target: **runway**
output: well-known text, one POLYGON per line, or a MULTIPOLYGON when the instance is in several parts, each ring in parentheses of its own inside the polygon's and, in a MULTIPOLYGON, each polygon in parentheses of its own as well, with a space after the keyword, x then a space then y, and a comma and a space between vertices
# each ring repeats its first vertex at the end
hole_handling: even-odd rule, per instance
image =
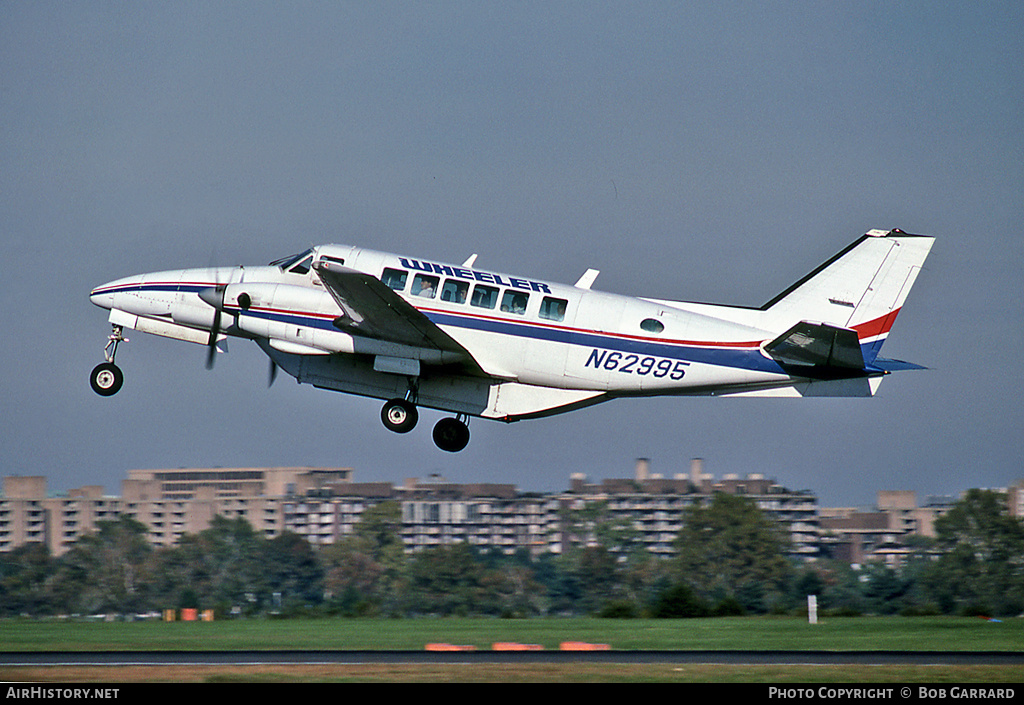
POLYGON ((521 664, 533 663, 564 664, 580 663, 603 664, 783 665, 1024 665, 1024 652, 854 651, 472 651, 450 652, 368 650, 364 651, 141 651, 37 652, 0 652, 0 666, 207 666, 357 664, 521 664))

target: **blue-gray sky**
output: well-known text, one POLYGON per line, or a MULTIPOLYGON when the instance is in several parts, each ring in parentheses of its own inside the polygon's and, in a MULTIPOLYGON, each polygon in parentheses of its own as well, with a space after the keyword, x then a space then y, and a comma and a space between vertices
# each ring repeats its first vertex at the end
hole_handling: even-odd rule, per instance
POLYGON ((1004 485, 1024 475, 1024 373, 1021 365, 1024 166, 1024 7, 1018 2, 513 2, 428 2, 0 3, 0 236, 3 354, 0 474, 47 474, 52 491, 99 483, 115 494, 128 469, 194 466, 305 465, 353 467, 362 481, 439 474, 455 482, 509 481, 526 490, 562 490, 573 471, 599 478, 629 476, 636 457, 650 457, 652 471, 672 475, 699 455, 713 474, 761 472, 790 487, 815 490, 825 505, 870 505, 879 489, 913 489, 921 496, 1004 485), (135 333, 117 355, 127 381, 117 397, 102 399, 89 390, 88 371, 101 360, 109 324, 87 298, 92 286, 129 274, 190 266, 259 264, 322 242, 340 242, 457 263, 476 251, 482 268, 571 283, 589 266, 603 270, 594 288, 626 294, 758 306, 867 230, 893 227, 938 238, 934 249, 883 352, 931 369, 890 376, 873 399, 768 400, 666 399, 618 401, 555 418, 507 425, 475 419, 469 449, 455 456, 434 449, 428 430, 439 414, 429 411, 409 436, 390 435, 379 422, 380 402, 301 387, 284 375, 266 389, 266 360, 254 345, 237 340, 208 372, 201 347, 135 333))

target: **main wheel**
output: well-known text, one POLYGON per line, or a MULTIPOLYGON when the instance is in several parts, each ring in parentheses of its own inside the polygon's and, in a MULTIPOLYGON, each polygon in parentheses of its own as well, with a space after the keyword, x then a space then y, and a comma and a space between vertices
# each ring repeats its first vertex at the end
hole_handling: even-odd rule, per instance
POLYGON ((455 418, 448 417, 440 420, 435 426, 432 433, 433 440, 439 449, 449 452, 458 452, 465 448, 469 441, 470 435, 467 425, 455 418))
POLYGON ((111 396, 117 393, 120 389, 123 383, 123 374, 119 368, 112 363, 102 363, 94 368, 90 376, 90 383, 93 391, 102 396, 111 396))
POLYGON ((386 428, 397 433, 407 433, 414 428, 418 420, 418 411, 414 405, 403 399, 392 399, 385 403, 381 411, 381 419, 386 428))

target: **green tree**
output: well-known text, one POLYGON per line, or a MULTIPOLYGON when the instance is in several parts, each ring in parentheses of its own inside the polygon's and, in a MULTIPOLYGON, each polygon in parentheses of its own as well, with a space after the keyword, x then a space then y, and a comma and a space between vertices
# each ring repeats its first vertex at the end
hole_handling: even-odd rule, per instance
POLYGON ((861 580, 868 611, 872 613, 889 615, 898 613, 904 609, 906 596, 911 586, 901 575, 898 571, 880 563, 872 562, 864 566, 861 580))
POLYGON ((789 540, 777 524, 767 517, 751 498, 716 492, 708 505, 693 504, 684 512, 682 529, 675 542, 677 553, 674 563, 677 583, 690 585, 699 597, 715 604, 729 597, 738 600, 745 610, 760 612, 768 610, 784 590, 793 569, 786 555, 789 540))
POLYGON ((35 615, 50 614, 59 603, 55 601, 53 592, 55 563, 46 545, 41 543, 27 543, 8 552, 0 553, 0 616, 35 615))
POLYGON ((545 589, 536 578, 536 572, 528 552, 523 549, 508 557, 495 550, 482 556, 484 569, 483 586, 489 595, 489 600, 494 603, 497 613, 505 617, 522 617, 545 614, 549 605, 545 589))
POLYGON ((283 606, 287 609, 293 609, 318 605, 323 599, 323 569, 318 556, 306 539, 292 532, 285 531, 278 536, 265 542, 262 547, 262 559, 266 572, 263 578, 264 588, 273 594, 279 595, 283 606))
POLYGON ((670 618, 675 619, 705 617, 711 615, 711 609, 705 601, 698 597, 690 585, 683 583, 678 583, 666 589, 659 594, 653 604, 651 611, 652 616, 658 618, 670 618))
POLYGON ((992 491, 971 489, 951 510, 935 522, 938 548, 943 555, 922 574, 926 592, 945 610, 988 615, 1018 615, 1024 608, 1024 521, 1009 515, 1004 495, 992 491))
POLYGON ((401 536, 402 521, 400 503, 388 500, 366 509, 362 514, 353 534, 321 549, 319 556, 324 572, 323 584, 330 608, 347 615, 386 614, 398 614, 403 610, 407 583, 407 561, 401 536))
POLYGON ((63 584, 77 587, 69 608, 89 613, 104 612, 130 613, 149 609, 147 568, 152 550, 146 538, 147 526, 123 514, 117 520, 97 522, 97 531, 81 537, 59 561, 57 580, 63 584))
POLYGON ((404 548, 401 536, 402 523, 401 506, 397 501, 388 500, 367 508, 361 515, 359 520, 354 529, 355 535, 364 540, 376 559, 383 559, 395 551, 404 552, 404 548))
POLYGON ((414 554, 409 564, 409 582, 408 605, 411 612, 446 615, 496 614, 497 605, 489 600, 489 595, 484 585, 484 570, 470 546, 464 543, 429 547, 414 554))
POLYGON ((217 614, 224 615, 237 611, 258 613, 269 606, 273 587, 269 581, 272 572, 265 559, 267 540, 242 518, 229 519, 216 514, 207 529, 197 534, 186 534, 180 538, 177 546, 162 551, 156 557, 153 573, 157 579, 164 606, 187 606, 197 601, 201 609, 214 609, 217 614))

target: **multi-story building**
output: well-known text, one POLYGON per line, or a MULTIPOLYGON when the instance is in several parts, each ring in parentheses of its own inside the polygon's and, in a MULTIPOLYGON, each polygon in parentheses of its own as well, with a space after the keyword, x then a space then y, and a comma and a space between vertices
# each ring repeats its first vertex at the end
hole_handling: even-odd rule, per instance
POLYGON ((351 479, 352 469, 276 468, 213 468, 169 470, 132 470, 122 484, 122 497, 104 496, 102 487, 90 486, 72 490, 62 497, 48 497, 45 476, 5 477, 0 505, 0 552, 31 542, 46 543, 53 555, 61 555, 81 536, 95 530, 97 521, 116 519, 120 514, 129 516, 148 526, 150 542, 156 546, 171 546, 185 533, 197 533, 209 527, 213 516, 242 517, 267 537, 279 535, 284 528, 282 504, 288 496, 315 491, 327 483, 351 479))
POLYGON ((121 503, 118 498, 105 496, 102 487, 90 486, 72 490, 62 497, 47 496, 45 476, 10 476, 3 479, 3 495, 0 499, 0 551, 6 551, 27 543, 45 543, 56 556, 62 553, 81 536, 95 530, 97 522, 116 518, 120 512, 121 503))
MULTIPOLYGON (((639 459, 633 477, 589 482, 584 475, 572 475, 568 491, 553 493, 523 493, 510 484, 455 484, 433 475, 425 481, 410 479, 398 486, 387 482, 354 482, 351 468, 221 468, 130 471, 119 497, 107 496, 99 486, 82 487, 55 498, 47 495, 45 477, 4 477, 0 508, 0 552, 33 542, 47 544, 54 555, 61 555, 81 536, 96 529, 97 522, 127 514, 147 526, 153 546, 171 546, 187 533, 194 534, 208 528, 214 515, 244 519, 269 539, 289 530, 317 545, 332 544, 352 534, 364 513, 384 500, 400 505, 402 539, 408 551, 459 542, 504 552, 563 553, 575 545, 591 545, 615 532, 625 549, 640 547, 660 557, 670 556, 687 507, 722 492, 747 496, 790 533, 792 556, 809 560, 821 555, 855 563, 878 559, 898 566, 909 552, 906 537, 934 535, 934 520, 952 505, 952 498, 930 498, 919 508, 914 492, 881 491, 874 510, 818 508, 816 495, 806 490, 792 492, 760 474, 717 478, 705 473, 701 459, 692 460, 688 471, 666 478, 650 472, 650 461, 639 459)), ((1011 511, 1020 511, 1020 482, 1007 493, 1011 511)))
POLYGON ((384 501, 393 501, 400 505, 402 522, 401 537, 408 550, 413 551, 432 546, 463 543, 510 553, 523 548, 538 553, 547 550, 551 512, 558 504, 542 495, 522 494, 511 484, 456 484, 434 477, 425 482, 410 477, 400 486, 379 482, 368 483, 336 482, 316 493, 291 497, 284 502, 284 528, 305 537, 313 544, 329 544, 354 533, 355 527, 366 510, 384 501))
POLYGON ((820 510, 821 549, 824 556, 852 564, 860 564, 871 561, 880 561, 893 568, 900 567, 915 550, 907 542, 908 537, 934 537, 934 521, 953 505, 954 499, 929 497, 924 507, 919 507, 914 491, 878 491, 876 508, 868 510, 849 508, 824 508, 820 510))
POLYGON ((791 538, 791 554, 802 559, 817 556, 817 497, 808 491, 791 491, 760 474, 750 474, 742 478, 737 475, 728 475, 718 481, 704 472, 702 459, 692 459, 688 473, 677 473, 670 479, 651 473, 648 459, 638 459, 633 479, 606 479, 599 485, 588 484, 583 476, 573 476, 569 506, 579 510, 594 502, 606 502, 607 520, 625 527, 632 525, 638 539, 648 551, 661 556, 670 556, 674 551, 672 543, 681 531, 684 510, 692 504, 704 501, 717 492, 745 496, 753 500, 766 515, 786 528, 791 538))

